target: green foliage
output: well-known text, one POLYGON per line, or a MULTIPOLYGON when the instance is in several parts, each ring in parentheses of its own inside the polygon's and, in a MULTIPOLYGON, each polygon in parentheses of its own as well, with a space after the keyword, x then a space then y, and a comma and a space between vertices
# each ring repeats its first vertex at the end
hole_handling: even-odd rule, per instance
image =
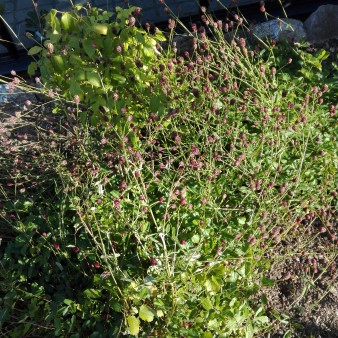
POLYGON ((136 7, 124 9, 117 7, 115 14, 95 8, 87 8, 81 5, 76 5, 72 11, 62 13, 52 10, 46 17, 46 40, 43 46, 33 46, 28 54, 38 56, 38 60, 30 65, 29 70, 31 76, 38 69, 41 73, 41 77, 46 87, 62 93, 67 100, 81 102, 82 110, 80 114, 84 122, 88 116, 93 125, 109 122, 121 132, 125 128, 129 129, 128 116, 133 118, 134 125, 143 126, 148 116, 151 95, 157 97, 158 101, 152 105, 153 113, 163 113, 165 105, 154 69, 160 57, 156 49, 158 42, 166 40, 159 30, 153 35, 134 24, 135 19, 132 15, 136 7))
POLYGON ((278 75, 283 77, 283 81, 290 81, 292 79, 300 85, 306 81, 307 85, 322 86, 324 83, 330 85, 329 89, 329 93, 326 93, 326 96, 330 95, 330 99, 332 102, 336 102, 338 98, 337 94, 338 90, 338 84, 337 80, 338 70, 336 62, 326 62, 330 55, 329 51, 322 49, 318 50, 310 47, 307 42, 301 43, 296 43, 292 44, 282 40, 282 42, 270 49, 270 53, 265 48, 262 52, 262 56, 270 67, 274 66, 282 70, 278 75))
MULTIPOLYGON (((157 55, 153 48, 161 35, 152 36, 129 23, 134 8, 125 11, 117 8, 115 21, 109 21, 112 14, 78 5, 71 13, 59 13, 53 10, 47 17, 48 39, 46 46, 34 46, 29 54, 41 56, 30 69, 39 68, 46 86, 64 95, 56 98, 54 112, 62 111, 68 100, 66 140, 73 147, 58 154, 51 148, 46 157, 51 159, 47 166, 54 181, 49 190, 52 199, 45 198, 45 191, 38 197, 24 196, 18 199, 12 184, 4 184, 1 221, 12 230, 12 236, 0 250, 0 328, 11 337, 50 335, 64 337, 109 337, 128 336, 151 337, 258 337, 270 324, 264 291, 279 282, 271 278, 270 271, 281 258, 277 249, 281 242, 297 240, 312 226, 315 232, 317 221, 326 224, 337 209, 338 156, 336 146, 338 134, 336 109, 331 86, 314 82, 322 76, 305 76, 305 70, 324 72, 316 61, 299 50, 299 60, 307 60, 293 73, 273 49, 258 54, 228 43, 216 29, 213 40, 197 36, 194 55, 166 57, 157 55), (87 125, 86 112, 90 112, 91 124, 87 125), (116 54, 116 48, 123 45, 123 52, 116 54), (103 124, 102 115, 106 115, 109 123, 103 124), (81 102, 70 103, 76 95, 81 102), (134 60, 141 61, 143 67, 138 67, 134 60), (128 113, 135 117, 131 125, 128 113)), ((324 235, 328 242, 332 231, 328 226, 324 235)), ((35 179, 43 179, 38 172, 35 179)))

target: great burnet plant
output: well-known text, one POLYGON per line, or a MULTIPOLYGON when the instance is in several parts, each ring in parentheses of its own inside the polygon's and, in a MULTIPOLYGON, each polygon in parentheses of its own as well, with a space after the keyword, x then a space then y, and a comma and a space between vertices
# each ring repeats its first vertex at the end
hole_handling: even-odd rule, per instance
POLYGON ((76 5, 72 11, 61 13, 54 9, 46 16, 46 40, 43 45, 37 45, 31 48, 29 54, 38 56, 37 60, 29 65, 28 73, 32 75, 39 70, 44 85, 48 88, 62 93, 68 100, 72 100, 81 105, 82 109, 81 117, 84 121, 89 115, 91 123, 95 125, 104 121, 114 124, 121 133, 128 121, 133 120, 134 125, 142 124, 148 116, 150 111, 154 112, 163 111, 164 96, 160 91, 154 69, 161 55, 156 48, 160 41, 165 41, 164 35, 158 30, 153 34, 146 30, 136 26, 136 18, 140 13, 140 8, 134 7, 124 9, 117 7, 114 13, 95 8, 87 8, 81 5, 76 5))
POLYGON ((176 57, 158 67, 162 77, 162 88, 172 103, 170 113, 164 117, 151 117, 142 133, 142 143, 136 150, 129 139, 108 127, 80 139, 85 133, 81 125, 73 138, 81 152, 79 158, 74 151, 68 165, 63 161, 58 173, 63 183, 59 187, 60 201, 48 213, 48 220, 39 216, 21 219, 24 236, 18 237, 16 243, 7 247, 1 271, 10 271, 2 285, 14 285, 6 293, 5 329, 22 326, 17 336, 28 335, 21 322, 41 323, 38 334, 83 336, 196 337, 251 337, 260 333, 269 320, 265 314, 266 296, 259 297, 256 292, 273 283, 267 270, 276 254, 278 244, 284 239, 288 242, 296 237, 302 238, 308 222, 312 222, 314 230, 335 246, 333 228, 329 224, 317 229, 315 220, 319 216, 323 224, 327 224, 337 203, 337 194, 336 107, 324 99, 329 87, 292 85, 295 77, 285 78, 283 70, 290 65, 268 63, 246 48, 245 40, 227 42, 222 39, 212 42, 202 33, 193 56, 186 52, 184 58, 176 57), (23 308, 23 303, 28 305, 19 321, 16 309, 23 308), (40 300, 37 308, 33 306, 38 296, 40 300))

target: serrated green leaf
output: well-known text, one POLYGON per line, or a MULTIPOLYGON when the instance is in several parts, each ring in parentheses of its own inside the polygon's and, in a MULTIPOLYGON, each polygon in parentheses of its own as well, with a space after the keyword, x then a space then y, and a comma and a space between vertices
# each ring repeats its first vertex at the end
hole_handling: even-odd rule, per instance
POLYGON ((207 291, 210 292, 217 293, 219 291, 221 287, 219 283, 212 278, 211 280, 209 279, 206 280, 204 284, 204 287, 205 285, 207 291))
POLYGON ((113 80, 115 80, 120 84, 124 84, 126 82, 126 78, 124 76, 117 74, 113 74, 112 76, 113 80))
POLYGON ((218 280, 215 276, 212 276, 211 278, 214 291, 217 292, 220 290, 221 286, 218 280))
POLYGON ((139 291, 138 296, 140 299, 144 299, 149 297, 150 291, 148 288, 145 287, 143 288, 139 291))
POLYGON ((150 47, 155 47, 157 43, 155 39, 151 38, 148 38, 147 41, 147 45, 150 47))
POLYGON ((131 335, 135 336, 139 334, 140 327, 140 323, 139 319, 134 316, 129 316, 127 319, 129 330, 131 335))
POLYGON ((164 312, 161 310, 157 310, 157 315, 159 318, 164 316, 164 312))
POLYGON ((57 15, 57 11, 56 9, 52 9, 49 13, 46 18, 47 21, 49 21, 50 25, 52 28, 52 32, 55 33, 60 33, 60 22, 56 15, 57 15))
POLYGON ((86 79, 86 75, 84 71, 80 69, 78 71, 74 72, 74 78, 78 81, 84 81, 86 79))
POLYGON ((327 51, 323 49, 322 49, 318 51, 317 55, 316 55, 319 60, 323 61, 327 59, 330 55, 331 54, 327 51))
POLYGON ((94 72, 89 72, 91 71, 87 72, 86 73, 86 77, 88 82, 94 87, 100 87, 101 85, 101 83, 100 78, 98 74, 94 72))
POLYGON ((33 62, 28 66, 28 70, 27 71, 30 76, 33 76, 35 73, 37 69, 37 64, 34 62, 33 62))
POLYGON ((87 289, 83 292, 86 297, 91 299, 95 299, 101 297, 101 291, 98 289, 87 289))
POLYGON ((111 305, 113 309, 113 310, 117 312, 121 312, 123 310, 123 306, 119 303, 115 301, 114 302, 113 301, 111 305))
POLYGON ((73 22, 74 20, 70 13, 66 12, 62 14, 61 21, 61 27, 66 31, 67 31, 71 30, 73 26, 73 22))
POLYGON ((79 83, 76 77, 72 78, 71 79, 69 89, 66 89, 66 95, 69 94, 70 94, 72 98, 75 95, 79 95, 81 102, 83 99, 83 92, 79 83))
POLYGON ((213 305, 210 299, 211 298, 202 298, 201 300, 201 304, 203 308, 207 311, 211 310, 213 307, 213 305))
POLYGON ((152 309, 148 306, 144 304, 144 305, 141 306, 139 312, 139 317, 143 320, 148 322, 152 322, 154 318, 154 314, 152 309))
POLYGON ((51 58, 51 60, 55 70, 61 72, 63 72, 65 68, 65 66, 63 58, 61 55, 52 55, 51 58))
MULTIPOLYGON (((49 42, 50 42, 56 45, 57 44, 58 44, 62 37, 63 36, 59 33, 55 31, 54 33, 49 35, 49 41, 47 40, 49 42)), ((46 41, 45 43, 46 46, 46 41)))
POLYGON ((193 243, 197 244, 197 242, 198 244, 200 240, 200 236, 198 234, 194 234, 196 235, 193 235, 191 239, 193 243))
POLYGON ((154 56, 155 53, 153 49, 154 48, 148 47, 145 46, 143 49, 144 54, 146 57, 150 57, 154 56))
POLYGON ((259 316, 255 318, 254 321, 260 325, 269 323, 269 318, 266 316, 259 316))
POLYGON ((113 51, 113 46, 112 42, 113 38, 111 31, 108 31, 108 32, 103 42, 103 55, 106 57, 110 57, 112 55, 113 51))
MULTIPOLYGON (((76 37, 70 37, 68 42, 68 46, 77 50, 80 48, 80 43, 83 43, 76 37)), ((73 53, 72 52, 69 56, 70 60, 72 60, 72 62, 76 61, 80 64, 82 64, 82 60, 81 60, 80 56, 77 55, 73 53)))
POLYGON ((207 325, 209 329, 216 330, 218 329, 219 325, 218 321, 215 319, 213 319, 209 321, 207 325))
POLYGON ((136 32, 135 37, 137 42, 143 45, 145 44, 145 39, 144 35, 138 32, 136 32))
POLYGON ((95 53, 95 49, 93 47, 93 42, 88 39, 84 39, 83 42, 83 48, 87 55, 91 58, 93 57, 95 53))
POLYGON ((28 55, 32 56, 33 55, 37 54, 41 52, 43 48, 39 46, 34 46, 28 51, 28 55))
POLYGON ((140 138, 134 133, 132 131, 129 135, 134 148, 135 149, 137 148, 140 142, 140 138))
POLYGON ((107 35, 108 29, 108 25, 106 24, 94 24, 93 27, 94 32, 95 32, 101 35, 107 35))
POLYGON ((64 301, 64 304, 69 305, 73 303, 73 301, 69 299, 64 299, 63 303, 64 301))
POLYGON ((166 38, 161 31, 157 31, 159 32, 156 32, 155 36, 158 41, 164 41, 168 40, 166 38))

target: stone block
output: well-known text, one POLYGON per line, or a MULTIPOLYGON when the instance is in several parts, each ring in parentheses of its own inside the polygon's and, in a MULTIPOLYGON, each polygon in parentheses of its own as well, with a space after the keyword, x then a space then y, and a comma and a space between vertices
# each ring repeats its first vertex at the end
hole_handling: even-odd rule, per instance
POLYGON ((303 27, 303 23, 301 21, 293 19, 288 19, 278 20, 274 19, 263 23, 258 24, 254 27, 253 32, 254 35, 261 39, 267 38, 269 37, 277 42, 284 39, 296 41, 300 41, 306 39, 306 33, 303 27))
MULTIPOLYGON (((175 35, 172 40, 173 41, 170 41, 171 48, 176 48, 177 52, 177 55, 182 56, 184 56, 186 51, 187 52, 191 55, 193 54, 194 50, 194 37, 190 35, 184 34, 180 35, 175 35)), ((165 41, 160 43, 161 47, 165 50, 169 47, 169 41, 168 39, 165 41)), ((167 38, 169 34, 165 34, 167 38)))
POLYGON ((315 12, 311 14, 309 18, 304 22, 304 27, 306 31, 309 42, 322 42, 329 39, 338 38, 338 5, 323 5, 318 8, 315 12))

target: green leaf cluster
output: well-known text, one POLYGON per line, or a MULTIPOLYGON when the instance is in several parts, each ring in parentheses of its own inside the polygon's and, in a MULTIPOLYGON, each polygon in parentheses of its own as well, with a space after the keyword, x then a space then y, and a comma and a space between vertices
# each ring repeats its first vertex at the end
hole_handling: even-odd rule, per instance
POLYGON ((159 60, 165 58, 156 49, 159 42, 165 40, 164 35, 159 31, 152 35, 143 28, 128 24, 136 7, 125 9, 117 7, 114 13, 79 5, 69 12, 60 12, 53 10, 46 15, 46 40, 43 45, 33 46, 29 51, 29 55, 36 56, 37 60, 29 65, 29 72, 32 76, 38 70, 41 74, 41 78, 46 88, 51 89, 60 94, 70 101, 76 97, 79 101, 83 119, 90 118, 92 125, 103 124, 107 121, 120 131, 128 124, 126 116, 121 110, 128 110, 128 116, 133 116, 133 124, 142 127, 148 117, 149 110, 157 115, 163 113, 166 103, 159 84, 159 78, 154 71, 157 67, 159 60))

